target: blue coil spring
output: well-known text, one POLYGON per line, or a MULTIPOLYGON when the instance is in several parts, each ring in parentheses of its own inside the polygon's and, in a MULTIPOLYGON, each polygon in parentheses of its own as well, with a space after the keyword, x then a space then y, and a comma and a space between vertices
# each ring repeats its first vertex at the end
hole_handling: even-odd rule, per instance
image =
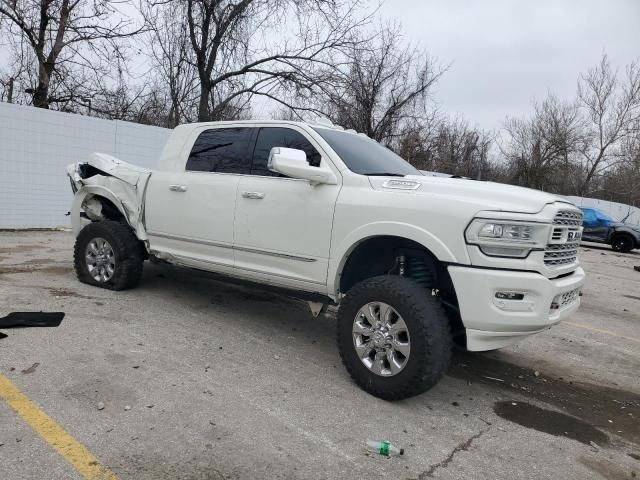
POLYGON ((406 276, 410 278, 423 287, 430 289, 434 288, 434 280, 431 269, 427 263, 418 258, 409 258, 407 262, 407 269, 406 276))

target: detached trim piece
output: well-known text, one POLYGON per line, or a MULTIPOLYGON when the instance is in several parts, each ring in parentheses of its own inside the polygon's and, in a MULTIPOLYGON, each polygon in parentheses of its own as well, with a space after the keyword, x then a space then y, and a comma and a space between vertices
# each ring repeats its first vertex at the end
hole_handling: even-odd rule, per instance
POLYGON ((310 263, 316 262, 317 260, 313 258, 299 256, 282 253, 263 250, 244 247, 235 246, 228 244, 199 239, 162 233, 151 231, 147 231, 148 236, 153 236, 192 243, 200 244, 239 251, 283 258, 298 261, 310 263))

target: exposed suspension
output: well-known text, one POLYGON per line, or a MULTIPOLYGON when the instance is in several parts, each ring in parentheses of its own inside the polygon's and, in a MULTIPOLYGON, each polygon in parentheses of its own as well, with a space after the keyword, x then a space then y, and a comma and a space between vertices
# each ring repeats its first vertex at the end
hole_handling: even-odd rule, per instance
POLYGON ((431 289, 435 288, 435 279, 432 270, 426 261, 418 257, 405 257, 404 255, 400 255, 397 259, 399 267, 399 275, 409 277, 418 284, 427 289, 431 289))

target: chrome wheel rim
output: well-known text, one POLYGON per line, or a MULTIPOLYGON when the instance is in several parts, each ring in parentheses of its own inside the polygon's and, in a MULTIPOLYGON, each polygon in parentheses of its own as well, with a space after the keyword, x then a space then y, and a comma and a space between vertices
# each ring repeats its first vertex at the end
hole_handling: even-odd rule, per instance
POLYGON ((408 327, 399 313, 391 306, 383 302, 370 302, 363 306, 358 312, 353 322, 352 335, 355 350, 362 363, 373 373, 380 376, 387 377, 396 375, 404 369, 408 361, 410 353, 410 337, 408 327))
POLYGON ((98 237, 91 240, 88 244, 85 250, 85 259, 88 272, 93 279, 101 283, 109 281, 114 275, 116 267, 116 263, 114 251, 111 245, 103 238, 98 237))

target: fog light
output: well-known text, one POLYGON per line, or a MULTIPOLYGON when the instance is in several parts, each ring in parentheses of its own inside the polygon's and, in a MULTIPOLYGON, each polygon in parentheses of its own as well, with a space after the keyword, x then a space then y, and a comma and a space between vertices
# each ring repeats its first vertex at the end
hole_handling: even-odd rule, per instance
POLYGON ((496 292, 495 297, 499 299, 510 300, 523 300, 524 298, 524 294, 522 293, 510 292, 496 292))

